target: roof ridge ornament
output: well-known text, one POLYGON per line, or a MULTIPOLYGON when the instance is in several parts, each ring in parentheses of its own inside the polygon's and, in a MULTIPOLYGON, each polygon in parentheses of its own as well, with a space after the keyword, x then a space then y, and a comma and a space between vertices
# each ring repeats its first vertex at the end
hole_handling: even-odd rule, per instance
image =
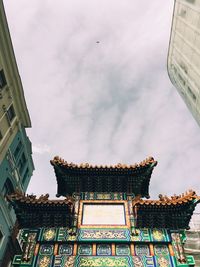
POLYGON ((57 200, 59 199, 49 199, 49 194, 43 194, 38 197, 36 195, 32 194, 24 194, 18 190, 15 191, 15 192, 9 195, 7 195, 7 199, 12 203, 17 202, 15 201, 27 203, 38 204, 59 205, 66 205, 71 206, 74 204, 74 200, 73 197, 69 196, 66 196, 65 199, 57 200))
POLYGON ((179 195, 174 194, 173 196, 168 196, 160 194, 158 196, 159 199, 155 200, 148 200, 140 198, 135 198, 133 201, 133 205, 156 205, 175 205, 190 202, 195 200, 196 202, 200 202, 200 196, 198 196, 194 190, 190 189, 186 191, 186 192, 179 195))
POLYGON ((113 168, 120 169, 134 169, 136 168, 148 166, 148 165, 153 164, 153 166, 156 166, 157 164, 157 160, 156 162, 152 156, 151 156, 147 158, 139 163, 131 164, 128 165, 123 163, 116 163, 118 164, 107 166, 109 165, 93 165, 86 162, 87 163, 82 163, 78 164, 72 163, 74 162, 69 163, 62 158, 58 156, 55 156, 50 162, 53 166, 57 165, 70 168, 86 169, 115 169, 113 168))

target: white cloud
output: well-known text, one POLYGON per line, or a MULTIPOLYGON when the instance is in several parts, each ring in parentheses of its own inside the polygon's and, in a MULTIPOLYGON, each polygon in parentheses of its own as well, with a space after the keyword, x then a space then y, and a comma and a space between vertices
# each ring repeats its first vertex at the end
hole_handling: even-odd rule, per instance
POLYGON ((50 151, 50 147, 44 144, 35 144, 37 145, 32 145, 32 149, 33 153, 42 154, 51 152, 50 151))
POLYGON ((200 192, 199 182, 200 168, 198 160, 200 156, 200 141, 199 128, 180 97, 171 84, 167 75, 166 64, 173 5, 173 1, 162 1, 158 0, 100 1, 60 1, 56 4, 52 1, 19 1, 7 0, 5 4, 19 68, 24 86, 27 102, 32 120, 33 129, 27 130, 32 140, 35 152, 34 158, 36 170, 30 184, 28 191, 40 194, 49 191, 50 195, 55 195, 57 186, 53 170, 48 161, 55 155, 60 155, 68 161, 106 164, 122 162, 129 163, 139 162, 150 155, 154 156, 159 162, 152 176, 150 187, 150 192, 153 198, 160 193, 169 194, 180 193, 191 187, 200 192), (47 146, 42 144, 50 144, 51 149, 47 146))

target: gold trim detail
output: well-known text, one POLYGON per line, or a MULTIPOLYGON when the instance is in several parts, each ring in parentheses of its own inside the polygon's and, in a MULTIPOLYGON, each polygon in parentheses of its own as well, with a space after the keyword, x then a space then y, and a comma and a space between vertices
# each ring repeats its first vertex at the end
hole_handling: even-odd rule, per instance
POLYGON ((116 254, 116 250, 115 243, 112 243, 111 247, 112 255, 113 256, 117 255, 116 254))
POLYGON ((35 247, 34 253, 35 257, 38 253, 39 251, 39 246, 40 246, 38 242, 35 247))
POLYGON ((170 256, 175 256, 173 249, 172 244, 168 244, 168 248, 169 250, 170 256))
POLYGON ((150 254, 152 256, 154 256, 154 248, 153 244, 149 244, 150 254))
POLYGON ((92 246, 92 255, 95 256, 96 256, 96 244, 95 242, 92 246))
POLYGON ((57 242, 54 246, 54 255, 57 255, 58 253, 58 246, 57 242))
POLYGON ((132 242, 130 245, 130 254, 133 256, 135 256, 135 252, 134 245, 132 242))
POLYGON ((77 254, 77 243, 74 243, 73 254, 73 256, 76 256, 77 254))

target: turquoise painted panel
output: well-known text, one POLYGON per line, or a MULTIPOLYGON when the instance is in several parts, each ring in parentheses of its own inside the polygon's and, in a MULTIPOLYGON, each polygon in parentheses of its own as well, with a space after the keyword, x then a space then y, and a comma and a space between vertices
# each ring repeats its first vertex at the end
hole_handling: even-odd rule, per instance
POLYGON ((169 255, 163 255, 165 254, 158 256, 154 256, 155 262, 156 265, 154 266, 163 267, 161 266, 166 267, 174 267, 177 265, 174 265, 174 262, 169 255))
POLYGON ((154 267, 154 260, 152 256, 145 257, 131 256, 106 256, 102 257, 96 256, 87 256, 89 257, 83 256, 79 256, 78 258, 77 256, 75 263, 75 267, 112 267, 154 267))
POLYGON ((166 244, 155 244, 154 247, 154 252, 156 256, 169 256, 169 252, 168 247, 166 244))
POLYGON ((37 259, 37 261, 34 267, 41 267, 45 266, 46 267, 52 267, 53 263, 53 256, 47 255, 39 255, 37 259))
POLYGON ((189 266, 195 266, 195 261, 193 256, 187 256, 187 262, 189 266))
POLYGON ((130 241, 130 231, 126 229, 111 229, 105 228, 107 229, 79 229, 78 236, 78 240, 81 241, 96 241, 94 240, 103 241, 117 241, 117 240, 121 242, 126 241, 130 241))
POLYGON ((135 247, 135 253, 137 256, 141 256, 145 255, 148 256, 150 255, 149 246, 148 244, 136 244, 135 247))
POLYGON ((86 200, 126 200, 127 198, 127 197, 126 193, 118 193, 102 192, 103 193, 99 192, 85 192, 81 193, 81 199, 86 200))
POLYGON ((111 254, 111 245, 109 244, 97 244, 97 255, 100 256, 110 256, 111 254))
POLYGON ((78 247, 78 255, 92 255, 92 245, 90 244, 80 244, 78 247))
POLYGON ((106 256, 108 257, 101 257, 95 256, 87 257, 82 256, 76 258, 76 260, 75 267, 92 267, 90 266, 97 267, 107 267, 111 266, 116 267, 131 267, 133 266, 131 257, 119 257, 121 256, 112 257, 106 256))
POLYGON ((75 262, 76 257, 74 256, 65 256, 57 255, 59 256, 55 256, 54 263, 52 266, 53 267, 73 267, 75 262))
POLYGON ((20 255, 15 255, 14 259, 13 260, 12 265, 15 267, 15 266, 18 267, 31 267, 35 266, 36 257, 32 257, 29 261, 24 261, 22 260, 22 256, 20 255))
POLYGON ((129 245, 125 244, 116 244, 116 255, 119 256, 126 256, 130 255, 130 249, 129 245))
POLYGON ((22 257, 21 255, 15 255, 12 263, 14 265, 20 265, 22 257))
POLYGON ((56 241, 57 235, 57 228, 44 228, 41 235, 41 241, 52 242, 52 241, 56 241))
POLYGON ((134 229, 132 230, 131 241, 138 242, 150 242, 151 240, 151 236, 149 230, 150 229, 134 229))
POLYGON ((69 236, 68 231, 68 229, 66 228, 59 228, 58 231, 57 241, 61 241, 62 242, 67 241, 69 236))
POLYGON ((168 240, 168 238, 166 236, 168 235, 166 231, 164 230, 166 229, 150 229, 151 237, 151 241, 158 242, 167 242, 168 240))
POLYGON ((71 244, 61 244, 59 247, 59 255, 65 255, 69 256, 72 255, 73 251, 73 245, 71 244))
POLYGON ((155 265, 154 258, 151 256, 132 256, 133 266, 136 267, 154 267, 155 265))
POLYGON ((53 255, 54 245, 46 244, 42 244, 40 247, 39 251, 39 255, 53 255))

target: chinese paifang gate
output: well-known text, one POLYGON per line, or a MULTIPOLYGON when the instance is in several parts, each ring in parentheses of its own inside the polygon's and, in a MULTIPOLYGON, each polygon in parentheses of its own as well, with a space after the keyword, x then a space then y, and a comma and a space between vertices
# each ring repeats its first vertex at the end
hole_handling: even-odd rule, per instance
POLYGON ((48 200, 48 194, 37 198, 33 195, 24 195, 18 191, 7 197, 14 207, 20 231, 19 240, 22 251, 21 255, 16 255, 13 261, 13 267, 65 267, 69 266, 82 267, 89 267, 93 266, 104 267, 110 266, 117 267, 138 266, 155 267, 195 266, 193 257, 184 255, 185 229, 188 229, 190 220, 196 205, 200 199, 194 191, 190 190, 183 194, 170 197, 160 195, 158 200, 149 200, 149 184, 152 172, 157 163, 152 157, 145 160, 139 164, 131 165, 120 164, 113 166, 94 166, 87 164, 76 165, 55 157, 51 162, 54 168, 58 185, 57 196, 64 196, 66 199, 48 200))

